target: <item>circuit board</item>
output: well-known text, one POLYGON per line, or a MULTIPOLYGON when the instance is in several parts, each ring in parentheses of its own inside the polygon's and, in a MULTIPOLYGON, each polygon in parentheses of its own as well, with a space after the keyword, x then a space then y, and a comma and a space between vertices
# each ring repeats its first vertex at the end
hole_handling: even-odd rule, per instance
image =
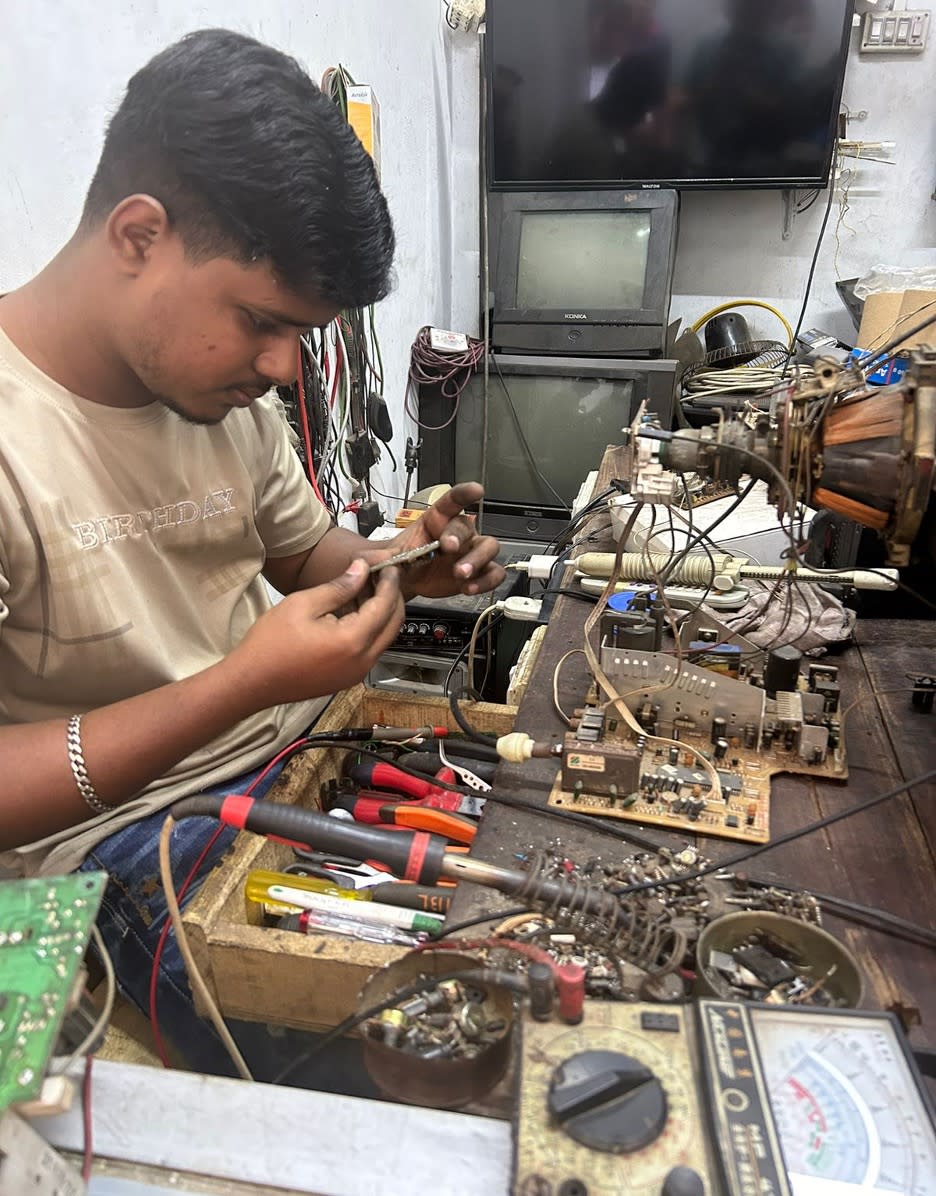
MULTIPOLYGON (((708 785, 707 776, 688 752, 674 766, 666 763, 666 752, 646 748, 641 759, 640 776, 667 776, 667 788, 653 792, 642 786, 636 803, 624 804, 630 799, 563 790, 559 771, 550 794, 549 805, 572 808, 576 813, 591 814, 643 823, 691 834, 705 834, 752 843, 768 843, 770 835, 770 784, 772 776, 786 772, 837 780, 848 777, 843 753, 830 754, 823 764, 807 764, 792 751, 777 746, 752 751, 733 745, 728 758, 716 765, 726 801, 707 800, 699 807, 708 785), (688 810, 681 807, 694 802, 688 810)), ((711 743, 702 737, 683 734, 683 743, 702 752, 711 752, 711 743)), ((600 755, 600 744, 591 749, 600 755)))
POLYGON ((105 873, 80 873, 63 877, 0 881, 0 1113, 11 1105, 37 1097, 65 1015, 76 999, 85 951, 107 879, 105 873))

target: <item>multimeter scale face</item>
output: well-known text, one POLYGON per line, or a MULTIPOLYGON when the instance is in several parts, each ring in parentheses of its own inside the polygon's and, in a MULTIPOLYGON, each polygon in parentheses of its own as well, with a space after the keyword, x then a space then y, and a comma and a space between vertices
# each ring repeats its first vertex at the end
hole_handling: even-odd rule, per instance
POLYGON ((887 1016, 829 1013, 813 1018, 803 1013, 757 1007, 750 1010, 751 1022, 793 1196, 936 1196, 936 1133, 913 1072, 898 1040, 894 1024, 887 1016))

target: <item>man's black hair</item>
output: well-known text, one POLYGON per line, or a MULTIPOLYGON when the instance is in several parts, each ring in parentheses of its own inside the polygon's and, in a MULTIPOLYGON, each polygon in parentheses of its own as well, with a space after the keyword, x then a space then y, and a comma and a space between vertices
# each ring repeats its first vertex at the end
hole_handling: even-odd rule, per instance
POLYGON ((227 256, 243 262, 267 261, 290 290, 343 307, 366 306, 388 294, 394 245, 392 222, 371 159, 335 104, 325 97, 296 60, 249 37, 228 30, 212 29, 191 33, 158 54, 130 79, 124 99, 109 124, 102 153, 86 199, 82 227, 96 226, 128 194, 147 193, 162 202, 191 259, 227 256))

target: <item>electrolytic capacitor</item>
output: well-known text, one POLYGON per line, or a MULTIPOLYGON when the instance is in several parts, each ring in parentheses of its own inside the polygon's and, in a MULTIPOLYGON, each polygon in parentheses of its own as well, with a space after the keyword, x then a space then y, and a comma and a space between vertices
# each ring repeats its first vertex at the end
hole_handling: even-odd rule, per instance
POLYGON ((744 747, 749 750, 757 748, 757 729, 756 724, 750 723, 744 724, 743 733, 744 747))
POLYGON ((554 973, 560 1018, 568 1024, 576 1024, 582 1021, 584 1011, 585 969, 578 964, 565 964, 558 967, 554 973))
POLYGON ((527 972, 529 986, 530 1012, 534 1019, 541 1021, 549 1020, 553 1011, 555 992, 555 987, 552 967, 548 963, 535 961, 530 963, 527 972))
POLYGON ((669 765, 678 765, 679 749, 673 746, 670 746, 668 754, 669 765))
POLYGON ((717 716, 712 720, 710 741, 714 744, 720 739, 725 739, 727 736, 727 719, 717 716))
POLYGON ((727 753, 729 746, 728 740, 724 738, 718 738, 714 744, 714 756, 716 760, 723 760, 727 753))
POLYGON ((800 665, 802 661, 802 653, 790 645, 784 645, 768 653, 764 677, 764 687, 769 697, 774 698, 777 692, 795 692, 798 687, 800 665))

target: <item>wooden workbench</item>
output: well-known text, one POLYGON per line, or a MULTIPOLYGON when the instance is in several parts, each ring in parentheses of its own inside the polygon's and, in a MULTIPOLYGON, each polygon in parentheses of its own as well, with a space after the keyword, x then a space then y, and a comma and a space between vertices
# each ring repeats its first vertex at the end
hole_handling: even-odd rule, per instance
MULTIPOLYGON (((910 694, 883 692, 907 684, 906 672, 936 672, 936 621, 859 621, 853 644, 831 659, 839 667, 844 705, 863 698, 846 720, 849 781, 817 783, 806 777, 780 776, 772 784, 771 829, 774 837, 892 788, 902 780, 936 767, 936 715, 911 710, 910 694)), ((771 879, 870 905, 936 930, 936 784, 929 783, 882 805, 761 856, 748 869, 753 878, 771 879)), ((618 839, 541 814, 557 771, 555 760, 533 760, 522 766, 501 765, 495 789, 531 802, 531 813, 489 803, 471 853, 491 862, 516 868, 516 855, 561 841, 565 854, 580 862, 597 855, 609 861, 635 850, 618 839)), ((936 1047, 936 951, 845 922, 825 912, 823 926, 851 946, 866 974, 868 1007, 902 1006, 919 1009, 923 1023, 911 1032, 915 1045, 936 1047)), ((552 706, 552 677, 557 661, 568 649, 581 646, 583 624, 590 607, 573 599, 559 598, 515 726, 538 739, 561 736, 565 728, 552 706)), ((475 886, 462 885, 449 919, 452 923, 515 905, 475 886)), ((562 669, 562 695, 566 709, 581 703, 589 684, 583 656, 573 656, 562 669)), ((659 844, 683 845, 687 836, 633 823, 615 823, 659 844)), ((696 840, 706 856, 716 861, 738 852, 739 844, 707 836, 696 840)))

